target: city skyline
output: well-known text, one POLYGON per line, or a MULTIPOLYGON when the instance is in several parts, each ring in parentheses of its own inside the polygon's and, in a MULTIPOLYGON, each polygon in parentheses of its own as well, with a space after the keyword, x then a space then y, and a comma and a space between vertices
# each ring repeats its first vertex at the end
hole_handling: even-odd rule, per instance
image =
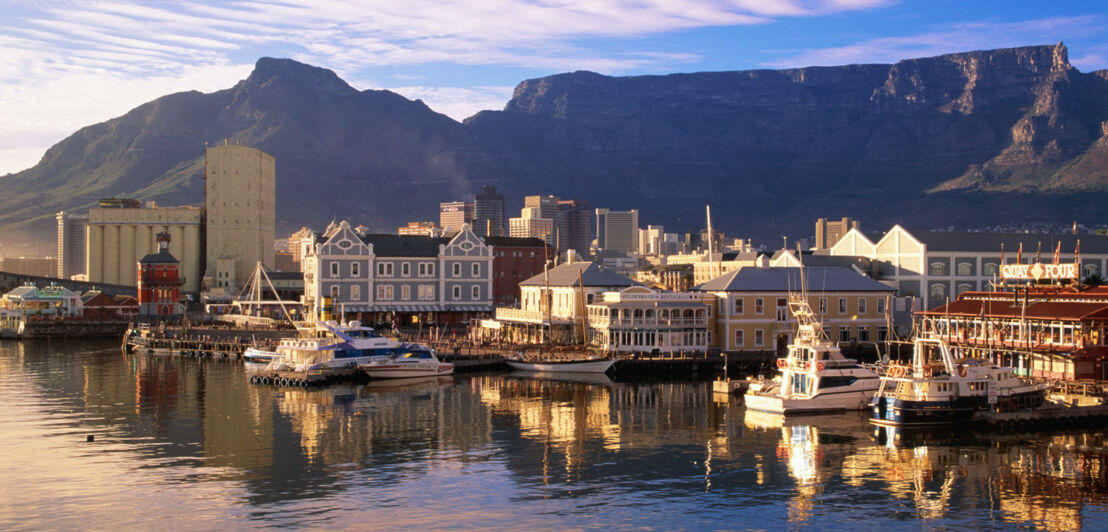
POLYGON ((110 119, 157 97, 184 90, 216 91, 245 78, 259 56, 288 57, 333 70, 360 90, 382 88, 425 101, 431 108, 459 120, 484 109, 501 109, 519 81, 574 70, 591 70, 610 75, 637 75, 886 62, 969 50, 1067 42, 1073 65, 1084 72, 1108 67, 1105 16, 1088 3, 1007 3, 1002 13, 989 3, 918 2, 883 0, 804 2, 720 2, 566 4, 556 5, 507 0, 476 5, 442 2, 416 13, 399 6, 289 1, 278 4, 130 3, 7 2, 0 14, 5 62, 0 60, 0 105, 6 110, 0 137, 0 175, 33 167, 47 148, 85 126, 110 119))

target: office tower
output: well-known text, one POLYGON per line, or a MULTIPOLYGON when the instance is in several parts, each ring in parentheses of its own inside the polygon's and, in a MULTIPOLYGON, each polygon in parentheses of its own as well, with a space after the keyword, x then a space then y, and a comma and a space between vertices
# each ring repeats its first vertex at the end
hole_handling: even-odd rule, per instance
POLYGON ((89 219, 88 215, 80 215, 63 211, 56 214, 57 224, 57 278, 68 279, 76 275, 82 275, 86 273, 86 236, 89 219))
POLYGON ((504 236, 505 217, 504 196, 496 193, 495 187, 483 185, 481 193, 475 195, 474 204, 474 232, 480 236, 504 236))
POLYGON ((571 200, 563 200, 558 202, 558 213, 555 219, 556 223, 557 247, 560 253, 573 249, 578 256, 588 256, 592 241, 594 237, 593 220, 593 213, 587 201, 571 200))
POLYGON ((516 238, 537 238, 541 239, 549 245, 554 246, 554 219, 540 217, 540 209, 537 207, 524 207, 521 212, 521 217, 509 219, 509 224, 510 236, 516 238))
POLYGON ((597 222, 597 242, 600 249, 621 251, 632 254, 635 250, 638 225, 638 209, 627 211, 612 211, 608 209, 598 208, 596 212, 597 222))
POLYGON ((440 203, 440 210, 439 225, 445 233, 459 232, 464 224, 469 224, 473 225, 474 219, 474 202, 460 202, 454 202, 440 203))
POLYGON ((560 200, 555 196, 542 196, 536 195, 534 196, 525 196, 524 201, 524 208, 535 208, 539 209, 539 214, 536 218, 543 218, 555 220, 559 211, 559 206, 560 200))
POLYGON ((827 249, 834 245, 848 232, 853 228, 859 228, 859 223, 844 216, 840 221, 834 222, 828 222, 826 218, 820 218, 816 220, 815 229, 816 249, 827 249))

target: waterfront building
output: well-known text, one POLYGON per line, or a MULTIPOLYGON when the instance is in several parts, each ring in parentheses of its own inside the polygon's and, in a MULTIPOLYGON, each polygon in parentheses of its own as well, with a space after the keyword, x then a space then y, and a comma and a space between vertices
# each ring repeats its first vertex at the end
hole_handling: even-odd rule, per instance
POLYGON ((861 230, 858 221, 844 217, 839 221, 834 221, 830 222, 825 218, 818 218, 815 224, 815 249, 827 249, 835 244, 848 232, 852 229, 857 230, 861 230))
POLYGON ((185 310, 181 302, 180 288, 184 281, 180 277, 180 263, 169 251, 171 236, 167 231, 156 235, 157 247, 155 252, 146 255, 138 261, 137 279, 139 311, 139 316, 146 319, 168 320, 182 316, 185 310))
POLYGON ((82 314, 83 304, 79 294, 60 285, 53 283, 40 288, 31 282, 11 290, 0 297, 0 307, 21 316, 68 317, 76 317, 82 314))
POLYGON ((137 286, 137 271, 134 265, 156 245, 155 236, 164 231, 171 235, 170 254, 181 259, 181 274, 186 283, 180 289, 185 292, 200 292, 203 269, 204 241, 202 229, 204 210, 194 207, 158 207, 153 201, 143 204, 136 200, 119 198, 107 198, 99 201, 98 206, 89 210, 86 262, 86 269, 89 282, 133 286, 137 286))
POLYGON ((505 236, 505 208, 504 195, 496 193, 495 186, 483 186, 481 192, 475 195, 473 203, 474 214, 473 229, 478 236, 505 236))
POLYGON ((922 310, 932 308, 969 291, 987 291, 999 278, 1001 264, 1044 262, 1072 263, 1080 252, 1080 276, 1084 278, 1092 274, 1104 275, 1108 261, 1108 235, 1063 235, 962 232, 912 231, 897 225, 875 240, 853 228, 830 249, 831 255, 863 257, 875 261, 875 278, 896 288, 899 295, 909 297, 910 305, 897 311, 922 310), (1056 250, 1059 254, 1056 262, 1053 257, 1056 250))
POLYGON ((808 301, 825 327, 828 337, 842 345, 877 343, 887 339, 889 319, 887 309, 895 289, 865 276, 850 268, 830 267, 782 268, 778 267, 743 267, 695 287, 693 291, 709 293, 716 296, 716 341, 712 344, 727 352, 754 351, 783 351, 794 338, 798 325, 788 306, 788 298, 801 292, 802 286, 806 285, 808 301))
POLYGON ((712 296, 704 293, 678 293, 657 291, 641 286, 634 286, 618 291, 604 292, 598 300, 587 306, 587 322, 589 344, 602 350, 623 353, 644 352, 649 353, 706 352, 712 344, 712 296))
POLYGON ((593 213, 587 201, 573 200, 559 200, 558 205, 558 210, 556 218, 556 232, 558 241, 556 246, 560 254, 573 250, 577 256, 588 256, 594 236, 593 221, 593 213))
POLYGON ((614 211, 604 208, 595 209, 597 229, 596 241, 599 249, 619 251, 627 253, 634 253, 636 249, 638 225, 638 210, 634 209, 627 211, 614 211))
POLYGON ((206 295, 225 298, 233 296, 241 285, 249 280, 259 261, 268 269, 274 269, 275 211, 276 192, 275 177, 275 159, 270 155, 255 148, 226 144, 208 147, 206 153, 205 196, 206 219, 205 236, 206 261, 203 276, 203 288, 206 295))
POLYGON ((521 299, 520 306, 516 308, 497 307, 495 320, 486 320, 481 324, 483 328, 496 330, 499 337, 504 340, 531 343, 583 344, 583 327, 587 305, 593 303, 602 292, 616 291, 632 286, 642 286, 635 281, 591 262, 578 262, 557 266, 520 283, 521 299))
POLYGON ((540 207, 526 207, 521 210, 521 217, 509 219, 509 236, 516 238, 537 238, 546 242, 551 245, 555 245, 554 225, 555 219, 540 217, 540 207))
POLYGON ((520 282, 542 273, 548 261, 552 262, 556 256, 556 250, 539 238, 485 237, 484 242, 493 249, 493 305, 498 306, 514 306, 520 303, 520 282))
POLYGON ((453 233, 461 230, 462 226, 468 224, 472 226, 474 222, 474 202, 469 202, 458 201, 452 202, 440 203, 439 225, 445 234, 453 233))
POLYGON ((53 258, 4 257, 0 259, 0 272, 5 272, 10 274, 54 278, 57 271, 57 259, 53 258))
POLYGON ((69 279, 74 276, 86 274, 86 240, 89 217, 86 213, 84 215, 63 211, 56 214, 57 226, 57 277, 61 279, 69 279))
POLYGON ((132 319, 138 314, 139 304, 136 298, 129 296, 112 296, 99 290, 90 290, 80 296, 82 301, 82 316, 87 319, 104 320, 113 320, 132 319))
POLYGON ((422 322, 454 324, 488 315, 492 310, 492 289, 493 251, 465 225, 451 238, 360 233, 351 228, 347 221, 330 226, 316 241, 302 262, 304 275, 305 306, 317 315, 322 308, 324 296, 331 298, 336 313, 368 323, 418 324, 422 322))
POLYGON ((959 356, 985 359, 1002 366, 1013 367, 1018 375, 1055 380, 1108 379, 1108 287, 1040 286, 1011 286, 1008 291, 970 291, 960 294, 957 299, 934 308, 917 312, 917 330, 922 334, 933 334, 947 340, 959 356))

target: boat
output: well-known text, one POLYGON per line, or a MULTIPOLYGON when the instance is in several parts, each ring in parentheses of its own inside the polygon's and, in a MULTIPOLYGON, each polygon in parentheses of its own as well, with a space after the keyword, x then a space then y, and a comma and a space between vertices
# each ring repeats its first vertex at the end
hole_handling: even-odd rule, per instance
POLYGON ((894 364, 889 366, 870 405, 872 409, 871 423, 881 426, 914 427, 942 426, 970 422, 975 413, 987 410, 1006 411, 1041 406, 1046 396, 1047 384, 1026 383, 1015 375, 1014 368, 996 366, 986 360, 973 358, 957 360, 947 341, 939 336, 931 335, 914 337, 911 363, 906 365, 894 364))
POLYGON ((454 364, 442 362, 435 355, 431 348, 417 344, 402 344, 400 351, 397 355, 373 360, 365 363, 358 364, 358 368, 372 379, 397 379, 449 375, 454 372, 454 364))
POLYGON ((789 308, 799 324, 794 342, 789 345, 787 356, 775 362, 781 373, 778 379, 754 381, 750 384, 744 398, 747 409, 780 414, 836 412, 867 409, 872 397, 879 387, 880 379, 876 372, 864 367, 855 360, 844 357, 837 344, 831 341, 807 301, 806 297, 790 297, 789 308))
POLYGON ((525 371, 551 373, 606 373, 615 362, 615 358, 605 357, 595 357, 575 359, 551 359, 530 357, 521 353, 507 357, 506 362, 511 368, 525 371))
POLYGON ((340 324, 334 321, 317 321, 310 327, 301 327, 299 336, 282 339, 275 349, 269 350, 254 346, 245 350, 243 357, 255 361, 270 360, 261 368, 267 371, 293 371, 298 372, 322 370, 356 369, 358 365, 367 363, 430 348, 415 344, 402 343, 380 335, 370 327, 363 326, 357 321, 340 324))

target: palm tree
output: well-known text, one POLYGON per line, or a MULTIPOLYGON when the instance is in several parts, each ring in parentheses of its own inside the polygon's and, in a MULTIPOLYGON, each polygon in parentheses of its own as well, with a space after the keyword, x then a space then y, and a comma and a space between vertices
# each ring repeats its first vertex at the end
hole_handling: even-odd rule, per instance
POLYGON ((1096 273, 1091 273, 1084 279, 1083 283, 1087 286, 1092 287, 1096 287, 1105 284, 1105 280, 1100 274, 1096 273))

